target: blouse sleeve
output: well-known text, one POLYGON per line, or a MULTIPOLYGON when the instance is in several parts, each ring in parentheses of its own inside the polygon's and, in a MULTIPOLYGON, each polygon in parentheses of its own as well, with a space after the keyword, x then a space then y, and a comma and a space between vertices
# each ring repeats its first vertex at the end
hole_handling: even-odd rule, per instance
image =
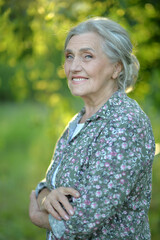
POLYGON ((35 190, 36 196, 37 198, 38 196, 38 195, 42 189, 47 187, 46 180, 44 179, 39 183, 38 184, 35 190))
MULTIPOLYGON (((54 185, 49 184, 51 185, 49 187, 49 185, 46 178, 45 178, 40 182, 38 183, 35 190, 36 196, 37 198, 38 196, 38 195, 43 188, 48 188, 50 191, 53 187, 54 189, 54 185)), ((58 156, 55 156, 56 149, 59 148, 59 144, 58 146, 59 140, 55 147, 54 156, 54 157, 51 161, 50 165, 47 171, 48 173, 49 171, 49 169, 53 166, 54 162, 54 159, 58 156)), ((65 129, 63 135, 62 133, 63 137, 64 139, 68 133, 68 129, 65 129)), ((55 175, 56 173, 56 172, 58 169, 60 161, 58 162, 57 163, 57 169, 55 169, 55 175)), ((53 177, 55 177, 54 175, 53 177)), ((53 182, 54 184, 54 181, 53 182)))
MULTIPOLYGON (((145 126, 140 126, 136 123, 130 124, 124 124, 124 123, 119 126, 113 126, 108 129, 104 129, 101 133, 93 147, 93 151, 88 169, 84 174, 77 188, 82 196, 77 199, 73 198, 73 206, 75 210, 75 214, 67 221, 56 222, 56 228, 54 222, 54 218, 50 217, 50 223, 54 233, 59 240, 62 237, 67 240, 69 236, 79 235, 77 236, 87 239, 93 232, 102 227, 106 221, 116 213, 117 209, 119 209, 127 199, 128 196, 136 185, 137 181, 143 178, 144 175, 151 172, 153 157, 154 159, 154 140, 150 124, 146 124, 145 126), (60 224, 61 228, 58 228, 58 224, 60 224), (56 229, 60 229, 58 233, 56 229)), ((135 209, 137 207, 135 202, 135 209)))

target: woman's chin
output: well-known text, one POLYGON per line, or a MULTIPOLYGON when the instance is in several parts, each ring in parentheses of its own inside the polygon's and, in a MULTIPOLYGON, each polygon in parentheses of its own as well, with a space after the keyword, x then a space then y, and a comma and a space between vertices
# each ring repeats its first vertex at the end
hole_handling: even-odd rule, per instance
POLYGON ((85 95, 83 94, 82 94, 75 92, 71 92, 73 96, 82 97, 85 95))
POLYGON ((83 97, 84 96, 84 92, 79 91, 70 89, 72 95, 75 96, 83 97))

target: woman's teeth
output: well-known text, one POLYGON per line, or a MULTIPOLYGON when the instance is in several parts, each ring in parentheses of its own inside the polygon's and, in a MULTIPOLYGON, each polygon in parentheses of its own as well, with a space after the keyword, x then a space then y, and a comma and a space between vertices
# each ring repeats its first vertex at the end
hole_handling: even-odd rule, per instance
POLYGON ((87 80, 86 78, 73 78, 72 80, 77 82, 87 80))

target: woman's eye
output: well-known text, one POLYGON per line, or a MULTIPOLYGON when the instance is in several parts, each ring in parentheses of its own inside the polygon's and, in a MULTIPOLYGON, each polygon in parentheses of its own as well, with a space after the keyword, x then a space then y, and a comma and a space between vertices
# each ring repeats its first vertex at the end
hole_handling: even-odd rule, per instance
POLYGON ((86 59, 91 59, 92 57, 92 55, 88 54, 86 55, 85 56, 86 59))
POLYGON ((72 59, 74 57, 70 54, 68 54, 67 56, 66 54, 66 59, 72 59))

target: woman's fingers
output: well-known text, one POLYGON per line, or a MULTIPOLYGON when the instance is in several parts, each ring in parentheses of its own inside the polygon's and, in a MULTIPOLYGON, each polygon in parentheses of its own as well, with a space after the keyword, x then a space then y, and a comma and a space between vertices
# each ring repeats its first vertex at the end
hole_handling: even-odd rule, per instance
POLYGON ((58 215, 58 211, 57 213, 55 209, 48 201, 46 204, 45 202, 45 207, 48 213, 50 213, 54 218, 58 220, 62 220, 59 214, 58 215))
MULTIPOLYGON (((61 193, 59 193, 59 201, 64 208, 67 214, 71 216, 74 215, 74 210, 72 206, 69 202, 67 197, 61 193)), ((67 217, 66 215, 65 217, 67 217)))
POLYGON ((66 187, 60 187, 56 189, 65 195, 70 195, 76 198, 80 197, 80 193, 76 190, 74 188, 66 187))
POLYGON ((77 198, 78 197, 80 196, 79 192, 76 190, 72 188, 69 188, 61 187, 51 191, 49 195, 44 198, 43 203, 42 203, 47 212, 51 214, 58 220, 59 220, 62 218, 65 220, 69 220, 69 214, 70 216, 74 214, 74 210, 70 203, 69 204, 68 198, 64 195, 70 195, 77 198))
MULTIPOLYGON (((43 201, 44 208, 45 208, 47 212, 53 215, 57 220, 61 220, 62 217, 65 220, 69 220, 69 217, 67 213, 63 207, 61 206, 68 206, 67 204, 68 203, 70 205, 68 202, 68 199, 61 193, 56 190, 53 190, 43 201)), ((69 206, 71 209, 72 209, 72 206, 69 206)))
POLYGON ((69 215, 67 213, 66 209, 63 208, 61 203, 58 201, 53 202, 52 203, 54 206, 54 208, 61 218, 65 220, 69 220, 69 215))

